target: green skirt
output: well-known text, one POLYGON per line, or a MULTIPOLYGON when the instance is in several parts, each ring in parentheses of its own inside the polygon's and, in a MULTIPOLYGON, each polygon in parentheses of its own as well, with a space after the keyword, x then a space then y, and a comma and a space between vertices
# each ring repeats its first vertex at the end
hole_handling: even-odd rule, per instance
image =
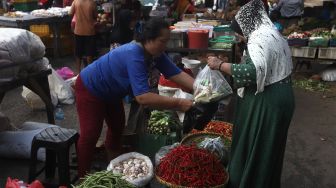
POLYGON ((256 87, 251 87, 245 88, 244 94, 243 98, 238 97, 234 122, 232 147, 231 154, 231 158, 229 166, 229 173, 230 177, 229 184, 229 188, 275 188, 280 187, 281 174, 285 149, 288 130, 294 110, 295 103, 291 82, 283 83, 278 82, 265 87, 264 91, 255 95, 256 87))

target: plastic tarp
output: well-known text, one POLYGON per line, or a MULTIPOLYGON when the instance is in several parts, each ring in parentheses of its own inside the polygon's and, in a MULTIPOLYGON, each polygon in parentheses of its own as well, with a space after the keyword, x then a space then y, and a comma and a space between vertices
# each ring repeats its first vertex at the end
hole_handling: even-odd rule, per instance
MULTIPOLYGON (((0 132, 0 157, 13 158, 29 159, 30 158, 32 141, 35 135, 39 134, 42 131, 46 128, 51 127, 55 127, 56 125, 47 124, 45 123, 29 122, 25 122, 20 130, 14 131, 6 131, 0 132)), ((37 156, 38 160, 44 161, 45 159, 45 150, 46 149, 42 148, 38 150, 37 156)))
POLYGON ((30 62, 42 58, 45 54, 45 47, 43 43, 39 37, 33 33, 29 31, 23 29, 11 28, 0 28, 0 52, 1 58, 7 58, 12 61, 18 63, 30 62))

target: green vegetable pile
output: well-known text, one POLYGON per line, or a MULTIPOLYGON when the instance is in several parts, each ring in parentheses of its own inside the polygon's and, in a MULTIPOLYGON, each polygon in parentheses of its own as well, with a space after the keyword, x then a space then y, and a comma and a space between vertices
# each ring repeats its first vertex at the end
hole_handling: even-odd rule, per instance
POLYGON ((307 80, 293 80, 293 83, 294 87, 301 88, 309 91, 313 91, 324 92, 329 90, 329 86, 323 82, 310 79, 305 79, 307 80))
POLYGON ((150 117, 147 129, 148 133, 152 134, 163 135, 169 135, 170 133, 179 129, 182 127, 180 122, 179 122, 177 118, 174 118, 174 116, 173 112, 169 111, 162 111, 154 110, 153 112, 152 110, 150 117))
POLYGON ((214 42, 212 43, 211 44, 211 48, 216 49, 230 49, 232 47, 232 43, 228 43, 218 42, 214 42))
POLYGON ((80 184, 76 186, 71 186, 74 188, 136 188, 136 187, 120 177, 123 177, 119 174, 113 174, 112 172, 108 171, 101 171, 95 173, 86 175, 83 179, 83 180, 80 184))

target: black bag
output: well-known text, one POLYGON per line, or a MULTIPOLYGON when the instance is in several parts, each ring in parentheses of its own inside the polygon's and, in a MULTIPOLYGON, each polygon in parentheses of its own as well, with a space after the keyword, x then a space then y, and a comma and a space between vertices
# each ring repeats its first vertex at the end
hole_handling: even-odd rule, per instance
POLYGON ((211 103, 197 104, 185 113, 185 117, 183 123, 183 134, 189 133, 192 129, 203 130, 205 127, 211 120, 214 116, 218 109, 219 102, 212 102, 211 103))

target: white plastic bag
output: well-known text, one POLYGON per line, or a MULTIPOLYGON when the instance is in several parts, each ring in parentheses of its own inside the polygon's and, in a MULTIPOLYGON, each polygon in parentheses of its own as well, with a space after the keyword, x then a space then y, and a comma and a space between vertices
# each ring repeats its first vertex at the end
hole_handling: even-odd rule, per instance
MULTIPOLYGON (((193 99, 193 95, 190 94, 185 92, 180 89, 178 89, 173 96, 175 98, 189 99, 191 100, 193 99)), ((185 114, 184 112, 177 111, 177 114, 181 123, 182 121, 183 123, 185 114)))
POLYGON ((112 171, 115 167, 116 166, 120 163, 131 158, 135 158, 139 159, 144 160, 146 164, 148 167, 148 173, 146 176, 137 178, 133 180, 130 180, 126 179, 128 182, 136 186, 140 187, 144 186, 153 178, 154 174, 153 165, 149 157, 146 156, 136 152, 132 152, 128 153, 121 155, 118 157, 110 161, 110 162, 107 168, 108 171, 112 171))
MULTIPOLYGON (((22 96, 26 101, 30 108, 35 110, 39 109, 43 109, 45 108, 45 104, 41 98, 39 96, 29 89, 27 87, 23 86, 23 89, 21 94, 22 96)), ((57 96, 55 92, 51 90, 50 89, 51 100, 53 105, 56 106, 58 102, 57 96)))
POLYGON ((325 81, 336 81, 336 66, 329 66, 326 70, 322 71, 321 76, 322 80, 325 81))
POLYGON ((61 103, 66 104, 73 104, 74 102, 74 95, 70 85, 65 82, 52 67, 52 74, 48 76, 48 78, 50 89, 51 90, 56 93, 58 101, 61 103))
POLYGON ((206 67, 202 69, 196 77, 193 87, 194 89, 194 101, 197 103, 208 103, 218 101, 222 99, 231 94, 232 94, 232 89, 231 87, 220 72, 216 70, 211 70, 207 65, 206 67))

